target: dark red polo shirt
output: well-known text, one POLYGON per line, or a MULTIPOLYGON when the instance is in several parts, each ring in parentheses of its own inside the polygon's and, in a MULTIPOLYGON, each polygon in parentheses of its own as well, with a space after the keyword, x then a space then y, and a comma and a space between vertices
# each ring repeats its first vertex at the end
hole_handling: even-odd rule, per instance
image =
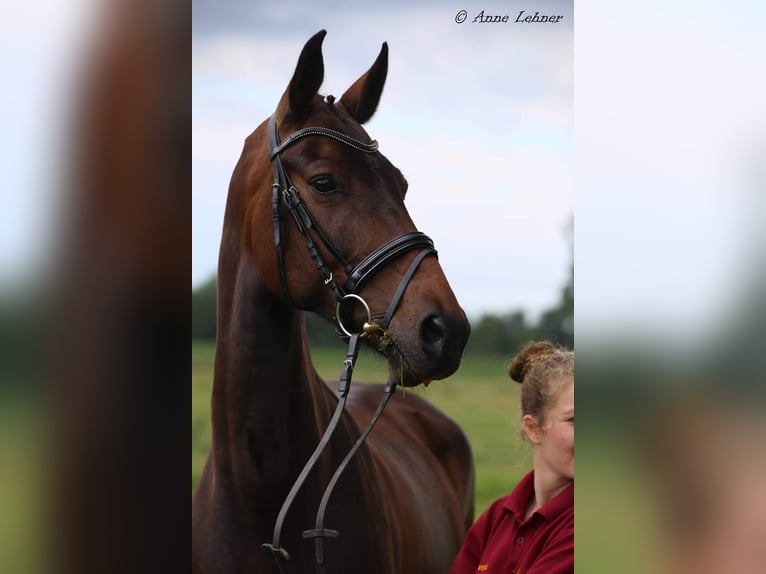
POLYGON ((524 513, 534 490, 534 471, 524 477, 510 494, 494 502, 467 532, 462 546, 450 570, 450 574, 570 574, 574 572, 574 486, 573 482, 524 521, 524 513))

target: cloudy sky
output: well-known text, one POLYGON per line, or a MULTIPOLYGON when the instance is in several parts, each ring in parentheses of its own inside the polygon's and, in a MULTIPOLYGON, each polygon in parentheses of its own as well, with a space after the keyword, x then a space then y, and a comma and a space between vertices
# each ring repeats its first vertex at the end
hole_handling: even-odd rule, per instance
MULTIPOLYGON (((570 253, 563 229, 575 212, 576 322, 579 335, 591 324, 649 319, 665 330, 681 325, 691 332, 726 302, 742 300, 736 293, 747 277, 762 270, 766 150, 766 77, 763 72, 765 2, 741 0, 727 4, 725 14, 713 3, 688 0, 631 3, 579 0, 573 17, 571 5, 552 1, 470 3, 393 0, 389 2, 324 3, 195 0, 192 55, 193 188, 192 287, 214 275, 227 183, 245 137, 272 112, 291 75, 304 41, 321 28, 329 30, 323 46, 327 70, 322 91, 338 94, 370 66, 384 40, 390 47, 389 77, 379 110, 367 128, 411 183, 408 205, 416 224, 435 239, 443 265, 464 307, 472 314, 522 308, 533 314, 555 303, 565 281, 570 253), (478 10, 497 15, 535 10, 565 15, 559 25, 472 24, 478 10), (469 12, 466 22, 457 24, 454 17, 463 9, 469 12)), ((43 258, 55 227, 56 199, 53 195, 62 174, 53 167, 68 143, 62 139, 83 42, 103 0, 43 0, 33 3, 11 3, 0 23, 0 70, 6 81, 0 95, 4 115, 0 139, 0 281, 23 276, 43 258)))
POLYGON ((40 0, 35 2, 8 2, 3 6, 4 14, 0 21, 0 75, 3 85, 0 95, 0 213, 0 288, 36 273, 47 255, 48 246, 56 240, 55 223, 57 215, 57 193, 62 187, 61 159, 68 143, 61 139, 70 118, 74 93, 74 77, 98 12, 94 7, 98 0, 40 0))
POLYGON ((639 330, 648 327, 670 338, 673 344, 694 339, 704 333, 725 333, 722 316, 752 304, 753 278, 765 270, 766 181, 766 76, 762 73, 766 42, 762 27, 766 12, 766 3, 756 0, 739 0, 728 5, 724 15, 714 3, 689 0, 612 3, 578 0, 575 49, 576 201, 576 322, 578 335, 608 324, 639 330))
POLYGON ((573 175, 573 19, 571 2, 537 1, 531 6, 542 13, 563 15, 559 24, 513 24, 520 11, 529 11, 530 2, 491 2, 466 10, 466 2, 321 2, 233 2, 221 3, 210 0, 194 2, 193 57, 193 287, 210 278, 215 272, 228 181, 245 137, 272 113, 291 76, 304 42, 321 28, 329 31, 323 45, 326 78, 320 92, 339 95, 372 64, 384 40, 389 46, 389 75, 378 112, 365 128, 380 144, 382 152, 403 171, 410 184, 407 205, 417 226, 435 240, 443 268, 468 314, 524 308, 533 315, 555 304, 566 280, 571 253, 566 231, 574 206, 573 175), (509 23, 473 23, 482 8, 485 15, 509 15, 509 23), (468 12, 464 23, 455 22, 462 9, 468 12))

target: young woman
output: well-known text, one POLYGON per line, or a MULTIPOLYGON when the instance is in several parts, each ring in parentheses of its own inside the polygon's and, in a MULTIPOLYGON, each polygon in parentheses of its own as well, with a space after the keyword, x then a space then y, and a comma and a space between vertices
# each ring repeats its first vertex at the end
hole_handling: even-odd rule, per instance
POLYGON ((521 433, 533 446, 533 470, 523 477, 510 494, 495 501, 469 530, 449 574, 500 573, 517 574, 565 574, 574 572, 574 353, 546 342, 537 342, 529 345, 512 361, 508 370, 511 378, 521 384, 521 433))

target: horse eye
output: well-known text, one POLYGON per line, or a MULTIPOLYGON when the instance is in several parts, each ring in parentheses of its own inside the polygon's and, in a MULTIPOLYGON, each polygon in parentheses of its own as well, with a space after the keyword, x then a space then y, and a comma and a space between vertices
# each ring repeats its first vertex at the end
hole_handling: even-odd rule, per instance
POLYGON ((320 194, 327 195, 337 192, 337 185, 335 181, 330 177, 325 175, 316 177, 310 181, 310 185, 313 187, 316 192, 320 194))

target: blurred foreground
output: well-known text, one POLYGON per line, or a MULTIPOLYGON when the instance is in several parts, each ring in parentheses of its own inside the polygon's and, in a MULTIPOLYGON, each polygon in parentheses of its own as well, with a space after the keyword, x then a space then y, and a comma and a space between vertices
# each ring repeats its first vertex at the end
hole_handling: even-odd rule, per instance
MULTIPOLYGON (((764 52, 764 37, 759 26, 721 19, 713 6, 694 2, 623 4, 577 2, 576 53, 576 165, 575 310, 578 385, 576 566, 582 573, 754 574, 766 571, 766 292, 766 76, 752 73, 755 55, 764 52)), ((764 3, 736 2, 727 7, 752 19, 766 16, 764 3)))
MULTIPOLYGON (((766 458, 764 252, 766 165, 763 76, 741 56, 764 53, 752 30, 726 27, 762 24, 764 7, 756 3, 730 10, 749 14, 747 19, 714 20, 716 26, 704 27, 706 12, 696 3, 641 5, 646 14, 611 14, 617 4, 599 5, 596 14, 578 2, 577 55, 577 140, 576 313, 579 421, 576 565, 583 573, 766 573, 766 458), (690 147, 698 153, 679 165, 681 152, 690 147), (678 223, 692 221, 697 226, 680 235, 678 223), (664 14, 651 30, 647 13, 664 14), (634 32, 614 24, 640 21, 634 32), (633 215, 615 225, 621 210, 633 215), (711 277, 721 282, 711 291, 711 277)), ((56 118, 69 126, 60 133, 40 132, 37 141, 56 140, 56 166, 43 162, 34 168, 55 183, 56 224, 32 219, 26 225, 50 237, 50 264, 28 290, 43 294, 42 328, 27 335, 34 348, 3 340, 2 402, 0 430, 0 572, 142 572, 186 570, 188 521, 189 303, 189 6, 178 2, 115 1, 76 4, 95 13, 92 40, 75 67, 57 74, 67 82, 45 92, 73 102, 56 118)), ((37 22, 31 18, 25 34, 36 38, 37 22)), ((16 150, 10 147, 2 155, 13 160, 16 150)))
MULTIPOLYGON (((12 193, 45 198, 23 227, 48 243, 43 264, 26 268, 28 278, 9 278, 2 286, 4 335, 1 395, 2 399, 0 507, 0 572, 40 571, 69 573, 168 572, 183 568, 187 551, 187 491, 176 487, 188 480, 188 295, 190 222, 189 71, 190 5, 171 1, 79 1, 64 6, 51 0, 33 10, 21 5, 10 7, 13 26, 29 25, 28 39, 40 30, 72 40, 76 46, 60 42, 56 49, 69 52, 44 55, 30 65, 67 62, 67 67, 48 70, 60 82, 46 87, 46 98, 30 97, 42 109, 14 111, 15 116, 49 118, 49 126, 30 125, 39 157, 32 180, 50 185, 51 189, 14 189, 12 193), (5 302, 9 299, 28 306, 31 316, 5 302), (63 16, 57 23, 43 19, 52 12, 63 16)), ((6 149, 6 158, 26 150, 6 149)))
POLYGON ((589 345, 580 347, 577 397, 581 422, 577 437, 577 571, 596 573, 618 572, 652 572, 674 574, 766 573, 766 446, 766 407, 763 369, 736 373, 728 361, 733 360, 741 367, 754 357, 749 353, 716 358, 718 349, 701 349, 698 355, 670 358, 667 353, 681 351, 670 343, 662 349, 637 344, 617 350, 612 342, 602 341, 597 350, 589 345))

